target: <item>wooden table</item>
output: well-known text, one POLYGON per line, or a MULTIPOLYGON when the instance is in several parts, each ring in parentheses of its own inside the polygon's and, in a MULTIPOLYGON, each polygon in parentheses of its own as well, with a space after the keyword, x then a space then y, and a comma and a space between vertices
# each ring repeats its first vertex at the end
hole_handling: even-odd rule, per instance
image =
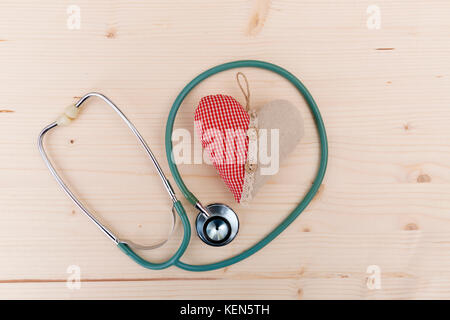
MULTIPOLYGON (((0 298, 240 298, 301 299, 332 298, 382 299, 450 298, 450 4, 449 0, 307 1, 90 1, 8 1, 0 4, 0 298), (120 252, 62 193, 40 158, 36 143, 38 132, 81 96, 90 91, 101 91, 119 105, 145 137, 168 175, 163 142, 166 119, 172 102, 184 85, 201 71, 220 63, 241 59, 259 59, 279 64, 296 74, 310 90, 320 107, 329 135, 329 168, 319 193, 304 213, 280 237, 254 256, 234 266, 212 272, 192 273, 173 268, 160 271, 145 270, 120 252), (77 278, 79 270, 80 288, 69 279, 77 278)), ((99 101, 91 101, 74 124, 51 133, 46 141, 50 156, 83 201, 122 236, 149 243, 164 238, 170 225, 170 203, 149 161, 119 118, 99 101)), ((304 195, 316 173, 319 147, 313 120, 303 100, 290 84, 266 70, 243 69, 250 81, 253 105, 260 106, 274 98, 286 98, 298 105, 305 119, 306 135, 275 176, 267 183, 249 207, 237 206, 210 164, 182 165, 180 169, 189 187, 205 202, 222 201, 234 206, 241 220, 240 236, 231 244, 219 249, 205 246, 195 235, 183 259, 193 264, 218 261, 248 248, 280 222, 304 195)), ((232 71, 215 76, 192 91, 182 106, 175 126, 193 131, 193 111, 201 96, 223 92, 243 101, 232 71)), ((162 261, 176 249, 181 233, 181 227, 166 247, 144 254, 149 258, 162 261)), ((191 221, 197 213, 186 203, 191 221)))

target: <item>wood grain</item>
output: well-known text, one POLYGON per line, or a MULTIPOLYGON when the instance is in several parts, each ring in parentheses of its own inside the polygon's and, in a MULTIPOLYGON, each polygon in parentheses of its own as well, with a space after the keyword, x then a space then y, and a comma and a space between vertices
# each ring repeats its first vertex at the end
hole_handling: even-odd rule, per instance
MULTIPOLYGON (((0 298, 155 298, 380 299, 450 298, 450 83, 450 4, 447 0, 345 1, 144 1, 14 1, 0 3, 0 289, 0 298), (329 168, 321 190, 305 212, 281 236, 257 254, 235 266, 206 273, 189 273, 175 268, 159 271, 145 270, 129 260, 80 213, 59 189, 41 160, 36 147, 37 133, 67 106, 88 91, 100 91, 116 102, 137 126, 168 173, 163 142, 165 123, 171 104, 182 87, 198 73, 216 64, 239 59, 260 59, 279 64, 296 74, 307 86, 318 103, 326 125, 330 146, 329 168), (68 5, 78 5, 81 10, 81 30, 69 30, 66 26, 68 5), (69 290, 66 286, 68 265, 81 267, 81 290, 69 290), (366 8, 375 3, 381 10, 381 29, 368 30, 366 8), (382 288, 374 290, 367 286, 369 265, 380 266, 382 288)), ((83 201, 122 236, 150 243, 164 237, 170 225, 170 203, 151 165, 121 121, 99 101, 92 101, 73 125, 53 132, 46 141, 51 157, 83 201)), ((256 106, 284 96, 298 105, 305 119, 306 137, 248 208, 235 205, 242 223, 237 240, 222 249, 206 247, 195 235, 183 260, 194 264, 218 261, 249 247, 281 221, 308 190, 318 165, 318 139, 310 112, 298 93, 282 78, 261 70, 245 69, 252 91, 252 101, 256 106)), ((205 203, 217 201, 233 204, 233 199, 210 165, 180 165, 186 183, 205 203)), ((224 72, 199 85, 184 101, 175 126, 193 131, 193 109, 201 96, 222 91, 242 99, 232 72, 224 72)), ((155 260, 163 259, 177 248, 181 228, 167 246, 144 255, 155 260)), ((191 221, 196 214, 187 206, 191 221)))

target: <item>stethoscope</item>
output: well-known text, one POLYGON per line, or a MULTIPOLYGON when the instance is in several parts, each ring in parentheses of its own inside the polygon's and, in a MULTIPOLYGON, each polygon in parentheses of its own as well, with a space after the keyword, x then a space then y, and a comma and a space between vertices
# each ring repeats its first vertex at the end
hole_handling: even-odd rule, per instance
POLYGON ((234 210, 225 204, 217 203, 204 206, 186 186, 181 177, 172 155, 172 131, 177 112, 185 98, 194 87, 207 78, 217 73, 234 68, 253 67, 264 69, 277 73, 292 83, 303 96, 311 111, 317 128, 320 141, 320 163, 317 174, 311 187, 303 199, 289 215, 273 230, 256 244, 244 251, 228 259, 215 263, 200 265, 193 265, 185 263, 180 260, 187 248, 191 237, 191 227, 183 206, 177 198, 173 189, 153 153, 140 133, 124 114, 110 99, 99 93, 89 93, 80 98, 74 105, 68 107, 58 119, 47 126, 40 133, 38 139, 38 147, 45 164, 64 191, 81 211, 127 255, 137 263, 144 267, 157 270, 166 268, 174 265, 182 269, 190 271, 207 271, 226 267, 245 259, 260 250, 274 239, 292 223, 308 205, 318 191, 325 174, 328 156, 328 148, 326 132, 320 112, 312 96, 303 84, 290 72, 274 64, 255 60, 243 60, 222 64, 214 67, 200 74, 187 84, 174 101, 167 120, 165 138, 166 154, 170 170, 175 181, 184 196, 199 212, 195 223, 197 234, 206 244, 214 246, 222 246, 231 242, 237 235, 239 228, 239 220, 234 210), (181 220, 184 232, 182 241, 176 252, 166 261, 158 263, 147 261, 137 254, 134 250, 150 250, 160 247, 165 244, 167 240, 151 245, 142 245, 129 240, 121 239, 110 229, 96 218, 79 200, 65 183, 54 167, 45 151, 43 143, 44 137, 49 131, 59 126, 66 125, 76 118, 83 103, 91 97, 100 98, 114 110, 126 124, 137 138, 144 150, 150 158, 173 204, 172 209, 173 224, 172 225, 172 232, 175 225, 176 213, 181 220))

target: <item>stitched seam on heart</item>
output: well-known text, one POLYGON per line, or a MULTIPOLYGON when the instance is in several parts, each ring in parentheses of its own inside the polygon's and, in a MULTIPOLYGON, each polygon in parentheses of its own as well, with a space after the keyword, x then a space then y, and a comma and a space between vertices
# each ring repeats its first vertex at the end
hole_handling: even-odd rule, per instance
MULTIPOLYGON (((256 173, 256 171, 245 171, 244 180, 241 197, 239 203, 246 205, 252 200, 253 187, 256 173)), ((257 113, 253 112, 250 117, 249 128, 247 131, 247 135, 249 139, 249 142, 247 156, 247 161, 250 161, 250 159, 255 159, 257 165, 258 148, 254 149, 250 147, 250 143, 249 130, 253 130, 251 129, 255 127, 258 132, 258 122, 257 113)), ((256 135, 256 139, 255 143, 258 144, 258 135, 256 135)))

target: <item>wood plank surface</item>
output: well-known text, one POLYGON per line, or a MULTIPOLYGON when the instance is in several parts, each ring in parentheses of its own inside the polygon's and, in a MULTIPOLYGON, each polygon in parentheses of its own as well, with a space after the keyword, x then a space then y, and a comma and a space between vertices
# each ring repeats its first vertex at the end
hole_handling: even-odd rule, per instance
MULTIPOLYGON (((0 298, 130 298, 383 299, 450 298, 450 4, 449 0, 305 1, 235 1, 129 1, 117 0, 23 1, 3 0, 0 9, 0 298), (145 270, 124 255, 82 215, 57 186, 41 159, 35 142, 39 131, 79 97, 90 91, 100 91, 112 99, 127 114, 149 143, 165 172, 169 174, 164 146, 164 128, 170 107, 181 88, 200 72, 214 65, 238 59, 260 59, 281 65, 299 77, 313 94, 324 118, 329 140, 329 167, 320 192, 306 210, 283 234, 256 255, 229 268, 203 273, 192 273, 174 268, 158 271, 145 270), (80 266, 81 289, 67 288, 68 266, 80 266), (80 29, 68 29, 69 7, 75 5, 80 9, 80 29), (379 269, 379 288, 371 287, 370 265, 379 269), (373 18, 373 8, 379 10, 379 29, 370 27, 367 20, 373 18)), ((99 101, 91 101, 74 124, 51 133, 46 140, 49 155, 80 198, 121 236, 148 243, 164 238, 170 226, 170 203, 152 166, 118 117, 99 101)), ((237 239, 224 248, 207 247, 194 235, 183 260, 190 263, 211 263, 243 251, 264 236, 292 210, 311 185, 317 169, 319 143, 312 116, 298 92, 284 80, 270 72, 245 68, 252 92, 252 102, 256 107, 279 97, 294 101, 305 119, 305 137, 282 166, 278 175, 270 179, 248 208, 236 204, 210 164, 180 165, 186 184, 204 203, 225 202, 236 208, 242 225, 237 239)), ((222 92, 243 100, 232 71, 216 75, 193 90, 182 104, 175 126, 193 131, 193 111, 201 96, 222 92)), ((144 255, 156 261, 169 257, 177 247, 182 232, 179 225, 174 238, 164 247, 144 255)), ((196 212, 184 200, 191 222, 195 219, 196 212)))

